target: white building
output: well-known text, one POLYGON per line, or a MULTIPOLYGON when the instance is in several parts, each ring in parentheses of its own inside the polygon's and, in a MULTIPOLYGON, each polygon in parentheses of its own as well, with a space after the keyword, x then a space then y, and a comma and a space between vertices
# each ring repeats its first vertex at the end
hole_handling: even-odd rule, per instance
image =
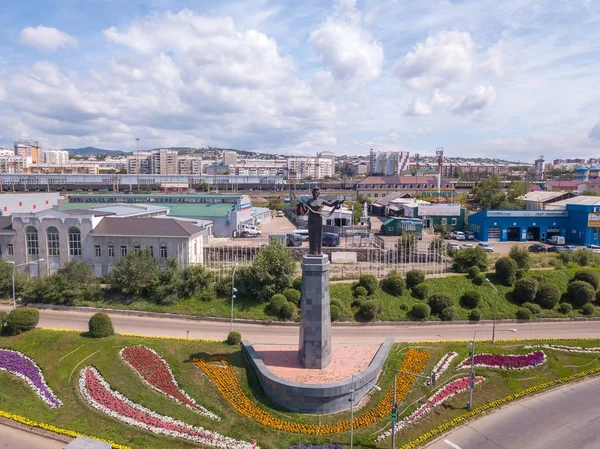
POLYGON ((178 157, 178 173, 188 175, 198 175, 202 174, 202 159, 201 155, 184 155, 178 157))
POLYGON ((62 150, 48 150, 43 152, 43 163, 50 165, 65 165, 69 164, 69 155, 68 151, 62 150))
POLYGON ((398 176, 409 168, 409 153, 407 152, 396 151, 386 152, 376 152, 371 150, 369 155, 370 169, 370 175, 393 176, 398 176))
POLYGON ((304 157, 291 157, 287 161, 288 178, 300 180, 320 180, 334 175, 334 164, 330 158, 304 157))
POLYGON ((0 195, 0 215, 6 216, 16 213, 27 213, 36 212, 58 206, 62 200, 58 192, 45 192, 43 193, 17 193, 13 194, 9 193, 0 195))
POLYGON ((226 150, 227 151, 223 151, 223 164, 226 165, 232 165, 237 163, 237 153, 236 151, 232 151, 226 150))

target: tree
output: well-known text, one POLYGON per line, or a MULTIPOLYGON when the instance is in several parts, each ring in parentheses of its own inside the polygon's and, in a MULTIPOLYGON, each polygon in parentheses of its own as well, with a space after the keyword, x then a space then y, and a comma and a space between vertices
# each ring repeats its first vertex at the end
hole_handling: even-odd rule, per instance
POLYGON ((500 281, 506 286, 510 286, 514 284, 516 280, 516 275, 518 268, 517 264, 512 258, 508 257, 502 257, 495 263, 496 274, 500 281))
POLYGON ((112 286, 127 295, 144 296, 148 297, 152 295, 159 284, 160 276, 159 262, 152 256, 149 249, 145 250, 139 250, 130 252, 123 256, 113 268, 111 275, 112 286))
POLYGON ((513 181, 507 190, 507 199, 510 201, 515 201, 529 192, 531 186, 527 182, 523 181, 513 181))
MULTIPOLYGON (((13 265, 8 263, 1 259, 0 260, 0 297, 5 298, 12 297, 12 281, 13 265)), ((15 272, 15 288, 17 296, 22 294, 29 281, 29 274, 22 272, 17 269, 15 272)))
POLYGON ((483 209, 498 209, 500 205, 506 198, 502 185, 498 176, 492 176, 480 182, 473 187, 474 202, 483 209))
POLYGON ((295 263, 291 255, 281 243, 276 243, 263 248, 259 251, 251 267, 247 272, 243 272, 246 278, 242 283, 252 296, 261 301, 268 302, 274 294, 283 292, 286 289, 291 287, 295 270, 295 263))
POLYGON ((476 266, 483 271, 487 270, 488 264, 487 253, 481 248, 475 247, 477 248, 467 248, 458 252, 454 259, 453 268, 455 272, 466 273, 471 267, 476 266))
POLYGON ((360 219, 363 215, 364 211, 362 203, 361 203, 357 201, 353 201, 355 202, 351 202, 350 207, 351 209, 353 204, 354 208, 353 217, 353 224, 356 224, 360 223, 360 219))
POLYGON ((513 259, 517 264, 519 270, 524 271, 528 270, 530 266, 530 253, 526 247, 514 244, 511 248, 509 252, 509 257, 513 259))

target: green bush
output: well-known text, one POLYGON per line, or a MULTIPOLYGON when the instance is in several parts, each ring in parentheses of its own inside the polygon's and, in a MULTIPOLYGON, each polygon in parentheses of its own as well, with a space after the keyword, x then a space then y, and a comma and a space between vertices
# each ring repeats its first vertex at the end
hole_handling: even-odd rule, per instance
POLYGON ((247 292, 256 299, 266 302, 275 294, 283 291, 292 286, 293 277, 296 270, 296 264, 290 252, 281 244, 271 244, 259 250, 251 267, 243 272, 243 283, 244 289, 240 288, 241 291, 247 292))
POLYGON ((472 310, 469 316, 469 320, 472 321, 479 321, 481 317, 481 314, 479 310, 473 309, 475 310, 472 310))
POLYGON ((394 296, 401 296, 406 288, 406 284, 404 280, 400 274, 395 271, 391 271, 380 283, 381 287, 385 292, 394 296))
POLYGON ((532 313, 529 309, 523 308, 519 308, 516 312, 516 318, 519 320, 530 320, 532 317, 532 313))
POLYGON ((594 271, 590 270, 578 270, 574 275, 573 281, 583 281, 589 283, 594 289, 596 291, 600 282, 600 277, 598 273, 594 271))
POLYGON ((522 306, 530 311, 531 311, 532 314, 538 315, 540 314, 542 310, 540 306, 537 304, 535 304, 530 302, 526 302, 522 304, 522 306))
POLYGON ((487 270, 488 266, 488 257, 486 252, 481 248, 467 248, 458 252, 454 258, 453 267, 453 271, 461 273, 467 273, 471 266, 476 266, 483 271, 487 270))
POLYGON ((231 331, 233 332, 229 332, 226 342, 228 345, 232 346, 236 346, 240 344, 242 339, 241 335, 239 332, 231 331))
POLYGON ((224 277, 219 281, 215 283, 215 292, 217 297, 222 298, 231 298, 232 292, 232 281, 231 277, 224 277))
POLYGON ((516 262, 519 271, 525 271, 530 268, 531 254, 528 249, 524 246, 520 246, 515 244, 511 248, 509 252, 508 256, 516 262))
POLYGON ((429 297, 428 301, 430 308, 431 306, 432 313, 440 313, 446 308, 454 306, 454 302, 452 298, 446 294, 442 293, 435 293, 429 297))
POLYGON ((354 288, 354 293, 356 297, 366 297, 367 295, 367 290, 365 287, 361 286, 356 286, 355 290, 354 288))
POLYGON ((281 312, 285 304, 289 303, 288 302, 286 298, 283 294, 276 294, 272 296, 269 306, 271 313, 275 315, 280 315, 281 312))
POLYGON ((8 315, 6 322, 6 332, 10 335, 16 335, 30 330, 36 327, 39 321, 39 312, 37 309, 23 308, 18 308, 12 310, 8 315))
POLYGON ((518 268, 517 263, 512 259, 508 257, 502 257, 495 263, 496 275, 502 284, 506 286, 510 286, 514 285, 518 268))
POLYGON ((474 308, 478 307, 478 306, 481 301, 481 293, 475 290, 469 290, 464 293, 461 298, 465 306, 472 308, 474 308))
POLYGON ((581 309, 581 313, 584 315, 593 315, 595 311, 595 308, 593 304, 591 303, 586 303, 588 304, 584 304, 581 309))
POLYGON ((211 287, 207 288, 198 294, 197 297, 200 302, 209 302, 213 301, 217 299, 217 295, 215 289, 211 287))
POLYGON ((475 266, 473 266, 468 269, 468 276, 472 279, 473 279, 480 274, 480 270, 479 267, 475 266))
POLYGON ((114 334, 114 331, 111 318, 107 314, 103 313, 95 313, 90 319, 88 323, 89 335, 94 338, 102 338, 110 336, 114 334))
POLYGON ((410 288, 411 288, 420 284, 424 282, 425 280, 425 272, 421 270, 411 270, 407 272, 406 277, 406 285, 410 288))
POLYGON ((398 306, 400 310, 405 311, 403 312, 407 312, 409 310, 409 306, 407 304, 403 303, 398 306))
POLYGON ((567 290, 567 294, 570 301, 573 305, 578 306, 582 306, 594 300, 595 298, 595 292, 593 288, 589 283, 582 281, 574 281, 569 284, 567 290))
POLYGON ((418 299, 424 300, 428 298, 429 292, 429 287, 425 284, 421 284, 414 286, 411 290, 412 296, 418 299))
POLYGON ((536 296, 538 289, 538 281, 532 277, 529 277, 518 280, 516 283, 514 289, 512 293, 513 298, 521 304, 527 302, 533 302, 536 296))
POLYGON ((283 295, 285 296, 288 301, 296 305, 299 305, 301 300, 301 292, 295 289, 290 289, 283 290, 283 295))
POLYGON ((3 328, 7 320, 8 315, 9 314, 3 311, 0 311, 0 333, 3 328))
POLYGON ((539 304, 542 308, 550 309, 554 308, 560 300, 561 296, 561 291, 556 285, 546 282, 539 284, 535 298, 535 303, 539 304))
POLYGON ((413 305, 411 312, 411 314, 414 318, 419 319, 423 319, 427 318, 430 314, 431 313, 431 309, 429 305, 424 303, 418 303, 413 305))
POLYGON ((280 317, 285 321, 291 321, 295 319, 296 317, 297 312, 297 308, 294 304, 287 301, 286 301, 284 305, 283 305, 279 314, 280 317))
POLYGON ((358 282, 360 286, 365 288, 369 296, 374 294, 378 288, 379 284, 376 277, 373 275, 361 275, 358 282))
POLYGON ((557 310, 561 313, 566 315, 571 313, 569 312, 571 312, 573 308, 571 304, 567 303, 561 303, 558 308, 557 310))
POLYGON ((332 323, 334 321, 335 321, 339 320, 341 315, 341 311, 339 306, 335 304, 331 304, 330 307, 330 315, 332 323))
POLYGON ((292 288, 296 290, 301 291, 302 283, 302 278, 303 277, 299 276, 295 278, 294 279, 292 283, 292 288))
POLYGON ((456 311, 454 307, 447 307, 441 311, 440 316, 441 320, 444 321, 452 321, 454 320, 456 315, 456 311))
POLYGON ((485 274, 481 273, 474 277, 472 281, 475 285, 479 286, 483 285, 486 281, 486 279, 485 274))
POLYGON ((381 305, 378 301, 374 300, 367 300, 363 301, 360 307, 360 314, 363 319, 367 321, 373 321, 381 311, 381 305))
POLYGON ((342 301, 341 301, 338 299, 331 299, 330 301, 330 305, 335 305, 341 309, 345 308, 344 307, 342 301))

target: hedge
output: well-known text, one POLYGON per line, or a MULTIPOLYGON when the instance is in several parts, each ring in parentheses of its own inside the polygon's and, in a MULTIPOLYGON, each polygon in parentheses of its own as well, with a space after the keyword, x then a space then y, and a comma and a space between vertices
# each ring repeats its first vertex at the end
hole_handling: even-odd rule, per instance
POLYGON ((231 346, 235 346, 240 344, 242 339, 241 334, 238 332, 233 331, 229 333, 227 338, 226 343, 231 346))
POLYGON ((418 303, 414 305, 413 306, 411 312, 412 316, 418 319, 422 319, 426 318, 430 315, 431 311, 431 309, 429 305, 424 303, 418 303))
POLYGON ((301 292, 295 289, 291 288, 289 289, 284 290, 282 294, 286 297, 287 301, 288 301, 296 305, 300 305, 301 296, 301 292))
POLYGON ((37 309, 25 308, 19 308, 11 310, 6 320, 6 332, 10 335, 16 335, 34 329, 37 325, 39 321, 39 312, 37 309))
POLYGON ((571 302, 576 306, 582 306, 594 300, 595 298, 595 292, 592 286, 588 283, 584 281, 574 281, 569 284, 567 290, 567 294, 571 302))
POLYGON ((385 278, 381 280, 380 285, 385 292, 394 296, 401 296, 406 288, 406 284, 404 280, 400 274, 395 271, 391 271, 385 278))
POLYGON ((110 316, 104 313, 95 313, 90 319, 88 323, 89 333, 90 336, 96 338, 101 338, 110 336, 114 334, 114 330, 110 316))
POLYGON ((518 280, 516 283, 513 292, 513 298, 517 301, 522 304, 528 302, 532 302, 535 300, 538 289, 538 282, 536 279, 529 277, 518 280))
POLYGON ((546 282, 539 284, 539 286, 535 298, 535 303, 539 304, 542 308, 550 309, 554 308, 559 301, 561 297, 561 293, 560 289, 556 285, 546 282))
POLYGON ((465 306, 472 308, 477 308, 479 304, 481 301, 481 293, 475 290, 468 290, 470 291, 466 291, 462 296, 461 299, 465 306))
POLYGON ((407 286, 411 288, 416 286, 424 282, 425 280, 425 272, 421 270, 411 270, 407 272, 406 277, 406 282, 407 286))
POLYGON ((282 294, 276 294, 272 296, 269 306, 270 309, 273 314, 279 316, 285 304, 289 303, 288 302, 287 298, 282 294))

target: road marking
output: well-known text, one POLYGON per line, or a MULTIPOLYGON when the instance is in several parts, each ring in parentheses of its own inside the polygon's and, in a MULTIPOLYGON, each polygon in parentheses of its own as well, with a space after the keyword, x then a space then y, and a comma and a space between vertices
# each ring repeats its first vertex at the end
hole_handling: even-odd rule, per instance
POLYGON ((462 449, 461 447, 454 443, 446 439, 442 440, 448 445, 454 449, 462 449))

